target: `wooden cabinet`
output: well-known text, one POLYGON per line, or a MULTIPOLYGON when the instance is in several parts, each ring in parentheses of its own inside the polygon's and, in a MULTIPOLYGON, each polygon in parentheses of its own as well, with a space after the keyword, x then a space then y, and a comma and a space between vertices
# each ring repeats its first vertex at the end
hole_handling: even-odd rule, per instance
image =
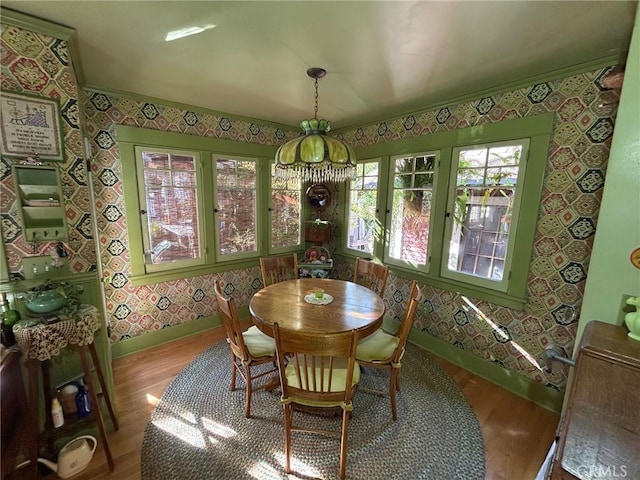
POLYGON ((612 325, 594 320, 587 325, 580 345, 574 373, 574 377, 564 413, 560 423, 558 446, 552 466, 551 480, 640 479, 640 343, 629 338, 625 327, 612 325))
POLYGON ((0 393, 1 437, 0 445, 1 455, 1 475, 2 479, 8 478, 9 474, 13 471, 17 457, 26 452, 26 446, 25 439, 34 434, 27 431, 29 426, 28 417, 27 401, 20 364, 20 352, 15 350, 8 350, 0 363, 0 393))
POLYGON ((25 241, 65 240, 68 236, 67 225, 59 172, 56 167, 25 165, 14 165, 12 169, 15 182, 17 202, 24 232, 25 241))

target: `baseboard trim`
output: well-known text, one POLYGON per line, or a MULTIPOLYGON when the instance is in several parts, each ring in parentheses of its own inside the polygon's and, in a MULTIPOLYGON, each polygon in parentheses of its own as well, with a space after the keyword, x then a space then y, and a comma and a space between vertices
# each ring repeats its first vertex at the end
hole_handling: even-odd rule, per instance
MULTIPOLYGON (((412 329, 408 341, 470 372, 538 405, 547 410, 559 414, 562 409, 564 394, 528 378, 516 372, 506 369, 495 363, 480 358, 472 352, 460 349, 449 343, 420 331, 412 329)), ((384 328, 394 332, 397 327, 397 321, 385 317, 384 328)))
MULTIPOLYGON (((536 382, 515 372, 480 358, 472 352, 462 350, 442 340, 414 329, 410 333, 408 341, 468 371, 540 406, 555 413, 560 414, 564 397, 563 393, 536 382)), ((220 315, 199 318, 194 321, 120 341, 111 345, 112 358, 118 358, 193 335, 222 326, 220 315)), ((397 327, 397 322, 386 316, 382 327, 389 331, 395 331, 397 327)), ((239 317, 244 320, 250 316, 248 306, 238 308, 239 317)))
MULTIPOLYGON (((132 354, 163 344, 167 343, 212 329, 217 328, 222 326, 222 321, 220 315, 215 315, 197 319, 193 321, 157 331, 148 333, 128 339, 122 340, 112 344, 111 347, 112 358, 118 358, 132 354)), ((238 307, 238 314, 241 319, 248 317, 249 313, 248 307, 238 307)))

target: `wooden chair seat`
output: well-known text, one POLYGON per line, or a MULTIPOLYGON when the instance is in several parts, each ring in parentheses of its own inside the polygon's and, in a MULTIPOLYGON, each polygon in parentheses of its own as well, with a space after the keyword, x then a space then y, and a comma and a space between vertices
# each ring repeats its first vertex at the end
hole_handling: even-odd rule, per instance
POLYGON ((254 325, 242 333, 243 339, 250 355, 254 357, 273 356, 275 355, 275 343, 273 339, 262 332, 254 325))
POLYGON ((400 340, 397 336, 385 332, 381 329, 379 329, 371 335, 363 339, 358 343, 356 356, 359 361, 368 362, 372 362, 376 361, 381 362, 388 360, 392 357, 399 344, 400 340))

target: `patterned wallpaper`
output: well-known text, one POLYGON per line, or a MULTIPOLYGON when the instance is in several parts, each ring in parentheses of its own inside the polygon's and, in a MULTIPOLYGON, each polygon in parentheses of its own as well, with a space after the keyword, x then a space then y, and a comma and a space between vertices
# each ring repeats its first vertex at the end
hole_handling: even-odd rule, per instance
POLYGON ((112 330, 111 339, 116 341, 216 314, 217 308, 212 285, 220 278, 226 283, 226 294, 234 296, 238 305, 247 305, 251 297, 262 285, 259 267, 238 270, 134 288, 127 279, 130 273, 129 252, 120 160, 115 130, 117 124, 253 143, 278 145, 301 134, 296 130, 288 130, 156 104, 92 92, 83 92, 81 101, 86 119, 86 133, 92 144, 92 169, 98 215, 98 238, 101 250, 101 258, 104 275, 111 277, 111 283, 107 288, 107 309, 112 330))
MULTIPOLYGON (((69 255, 70 270, 75 274, 95 270, 96 257, 87 174, 84 160, 78 100, 78 87, 65 41, 2 24, 0 32, 1 65, 0 70, 0 83, 2 90, 28 93, 57 99, 60 105, 65 151, 65 161, 52 163, 60 168, 70 240, 64 243, 69 255)), ((10 166, 21 159, 2 158, 0 162, 0 214, 2 218, 2 232, 10 274, 20 277, 20 263, 23 256, 46 255, 50 246, 49 242, 27 242, 23 235, 15 200, 15 188, 10 166)))
MULTIPOLYGON (((391 119, 341 133, 341 137, 356 147, 553 111, 556 121, 550 148, 528 284, 529 301, 522 312, 475 300, 422 284, 424 298, 413 325, 420 330, 560 391, 566 383, 564 372, 548 374, 541 369, 543 348, 554 343, 570 349, 573 345, 597 219, 619 93, 605 87, 602 82, 610 67, 413 115, 391 119)), ((82 168, 82 144, 78 126, 78 104, 84 117, 86 134, 92 147, 92 171, 97 213, 99 256, 105 275, 112 278, 106 289, 107 315, 113 342, 217 313, 211 286, 220 277, 238 304, 243 307, 261 286, 259 267, 134 288, 129 281, 129 254, 120 162, 114 125, 120 124, 277 146, 298 135, 298 130, 287 131, 269 126, 96 92, 66 92, 74 77, 66 56, 59 40, 2 25, 2 88, 62 97, 63 109, 76 114, 64 119, 68 161, 63 165, 68 217, 73 233, 69 246, 72 251, 72 268, 75 273, 91 269, 96 260, 91 237, 88 190, 82 168)), ((13 187, 7 176, 7 163, 3 158, 1 214, 11 273, 15 273, 21 256, 33 254, 32 245, 24 242, 15 216, 13 187)), ((389 314, 399 319, 402 314, 409 285, 405 279, 390 277, 385 297, 389 314)), ((352 265, 338 264, 332 277, 350 279, 352 265)), ((323 213, 329 219, 338 217, 340 210, 335 203, 323 213)))
MULTIPOLYGON (((426 285, 421 285, 425 298, 417 313, 414 327, 456 346, 554 388, 563 389, 566 382, 565 371, 547 375, 540 367, 544 367, 543 350, 551 344, 563 346, 570 353, 574 343, 600 204, 619 93, 606 87, 602 79, 616 67, 612 66, 565 78, 458 104, 447 105, 435 110, 393 119, 343 132, 341 137, 355 147, 369 145, 554 111, 556 115, 547 163, 535 239, 527 285, 528 301, 522 312, 473 299, 426 285)), ((394 317, 400 320, 404 307, 402 300, 408 296, 409 281, 391 276, 387 288, 387 304, 394 317)), ((351 265, 343 265, 340 276, 349 278, 351 265)))
MULTIPOLYGON (((213 294, 213 282, 221 276, 211 275, 148 286, 134 287, 128 282, 129 267, 127 231, 118 148, 115 139, 115 126, 119 124, 268 145, 279 145, 300 134, 298 129, 287 130, 260 123, 253 123, 155 104, 78 90, 65 41, 3 24, 1 36, 1 84, 3 90, 26 91, 60 100, 67 157, 67 161, 60 164, 67 218, 70 228, 70 240, 64 243, 70 254, 70 267, 73 274, 95 270, 97 261, 94 243, 88 176, 83 158, 83 142, 79 127, 82 121, 92 149, 91 171, 95 193, 94 199, 97 215, 99 256, 104 276, 111 276, 111 284, 106 286, 107 321, 111 330, 111 340, 116 341, 216 314, 217 310, 213 294)), ((0 165, 2 231, 11 276, 22 279, 20 260, 26 256, 46 254, 50 244, 26 242, 21 229, 10 167, 12 160, 3 158, 0 165)), ((221 278, 227 283, 227 293, 232 294, 240 305, 246 305, 253 294, 261 285, 259 267, 224 273, 221 278)))

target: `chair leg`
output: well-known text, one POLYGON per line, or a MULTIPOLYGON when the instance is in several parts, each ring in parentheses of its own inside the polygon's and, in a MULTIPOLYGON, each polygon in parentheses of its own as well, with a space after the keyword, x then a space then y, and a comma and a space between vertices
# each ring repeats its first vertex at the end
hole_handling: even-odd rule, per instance
POLYGON ((231 352, 231 391, 235 391, 236 387, 236 371, 237 369, 236 358, 233 352, 231 352))
POLYGON ((346 410, 343 410, 343 416, 341 434, 340 461, 339 472, 339 476, 340 480, 344 480, 346 475, 346 464, 348 441, 348 434, 349 414, 350 412, 346 410))
POLYGON ((291 405, 283 405, 284 414, 285 432, 285 472, 289 474, 291 471, 290 463, 291 449, 291 439, 292 419, 293 409, 291 405))
POLYGON ((398 385, 398 369, 393 368, 391 372, 390 379, 390 384, 389 393, 391 405, 393 421, 397 421, 396 395, 396 390, 399 390, 398 385))
POLYGON ((245 368, 246 382, 246 388, 245 411, 245 417, 250 418, 251 401, 252 395, 252 385, 251 370, 250 372, 251 367, 249 365, 245 365, 244 370, 245 368))

